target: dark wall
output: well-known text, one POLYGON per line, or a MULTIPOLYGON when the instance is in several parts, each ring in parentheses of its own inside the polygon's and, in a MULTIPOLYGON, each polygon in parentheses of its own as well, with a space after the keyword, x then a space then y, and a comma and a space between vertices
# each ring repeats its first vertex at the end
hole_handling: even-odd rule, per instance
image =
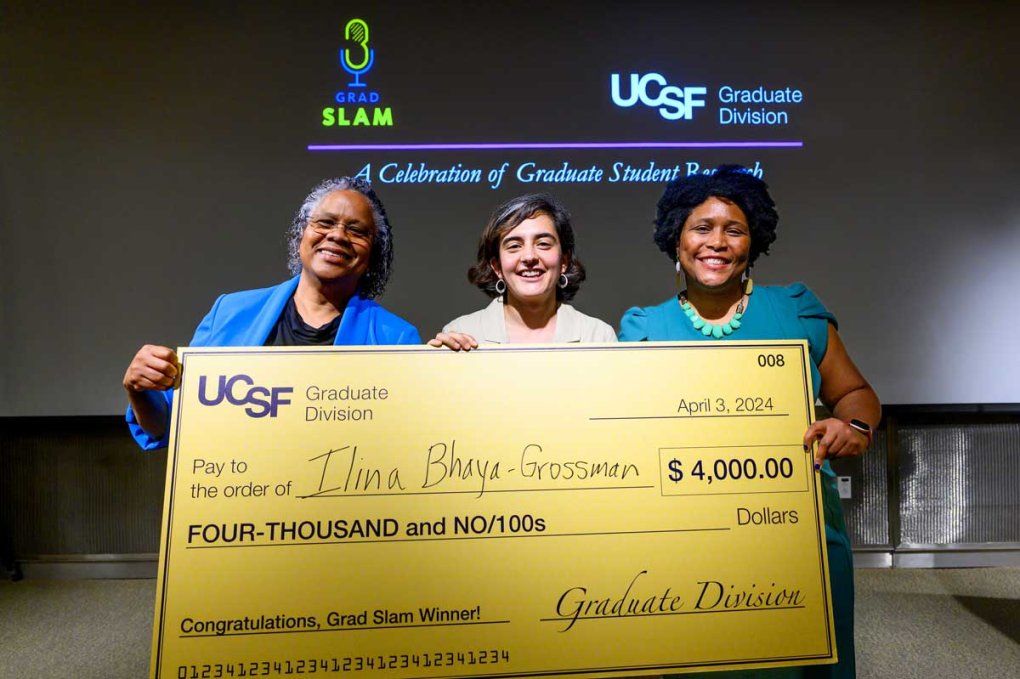
POLYGON ((321 177, 354 173, 368 164, 394 224, 397 265, 383 303, 419 326, 424 336, 486 301, 464 279, 481 226, 495 203, 528 190, 551 189, 572 209, 589 278, 577 299, 578 308, 615 324, 627 306, 655 304, 673 294, 671 264, 650 242, 650 222, 662 182, 488 185, 385 184, 374 174, 386 162, 490 168, 533 161, 544 167, 631 164, 760 164, 782 212, 779 241, 754 271, 759 284, 806 280, 839 317, 845 342, 884 400, 891 403, 1020 402, 1020 368, 1012 291, 1020 288, 1020 206, 1014 83, 1020 71, 1012 30, 1020 16, 1016 4, 904 3, 810 4, 777 8, 776 3, 380 3, 352 8, 338 3, 8 3, 0 20, 0 127, 5 131, 0 151, 0 416, 109 415, 121 409, 120 378, 131 356, 143 342, 182 346, 218 293, 276 283, 286 276, 283 232, 305 193, 321 177), (785 127, 721 126, 711 104, 689 121, 668 121, 646 106, 619 108, 610 101, 609 74, 660 72, 672 82, 737 87, 801 88, 805 97, 785 127), (322 127, 321 111, 350 78, 337 67, 343 27, 356 11, 369 22, 377 60, 366 79, 394 111, 393 127, 322 127), (758 140, 802 140, 801 148, 756 149, 309 152, 308 144, 360 143, 758 140))
POLYGON ((115 417, 77 417, 69 418, 0 418, 0 534, 6 534, 18 556, 98 554, 158 554, 166 467, 165 450, 150 454, 141 453, 127 434, 123 420, 115 417))

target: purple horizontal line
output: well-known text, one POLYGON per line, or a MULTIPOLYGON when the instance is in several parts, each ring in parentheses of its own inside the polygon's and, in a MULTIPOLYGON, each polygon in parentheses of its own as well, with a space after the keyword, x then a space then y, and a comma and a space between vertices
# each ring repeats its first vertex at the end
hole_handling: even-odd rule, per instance
POLYGON ((803 141, 777 141, 717 142, 693 141, 691 142, 574 142, 552 143, 458 143, 436 144, 335 144, 307 145, 307 151, 420 151, 443 150, 531 150, 554 149, 668 149, 691 148, 799 148, 803 146, 803 141))

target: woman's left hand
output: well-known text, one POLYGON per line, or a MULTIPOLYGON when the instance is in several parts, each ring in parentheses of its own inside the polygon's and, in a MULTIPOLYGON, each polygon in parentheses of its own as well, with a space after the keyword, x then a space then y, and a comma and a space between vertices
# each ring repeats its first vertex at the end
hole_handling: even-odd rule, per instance
POLYGON ((478 342, 474 337, 466 333, 452 332, 440 332, 432 339, 427 342, 429 346, 437 348, 444 347, 456 351, 467 351, 478 348, 478 342))
POLYGON ((866 450, 868 443, 867 436, 838 418, 829 418, 815 422, 809 427, 804 435, 803 442, 806 449, 815 441, 819 441, 815 452, 815 463, 818 467, 828 458, 855 456, 862 454, 866 450))
POLYGON ((816 466, 820 466, 826 458, 856 456, 861 455, 868 446, 868 436, 849 425, 848 421, 855 418, 870 424, 874 431, 881 419, 881 409, 877 395, 851 360, 834 325, 831 321, 828 326, 827 350, 818 368, 822 378, 821 399, 835 416, 815 423, 807 429, 803 441, 806 450, 813 442, 819 441, 814 455, 816 466))

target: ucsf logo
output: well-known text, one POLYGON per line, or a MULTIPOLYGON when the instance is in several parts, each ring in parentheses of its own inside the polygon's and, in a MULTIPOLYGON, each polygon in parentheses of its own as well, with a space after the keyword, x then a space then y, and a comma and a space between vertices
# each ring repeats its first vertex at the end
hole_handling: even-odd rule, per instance
POLYGON ((708 92, 706 87, 668 85, 665 77, 655 72, 642 75, 631 73, 629 77, 629 94, 625 98, 621 92, 621 74, 611 74, 611 94, 613 102, 620 107, 632 107, 639 101, 647 106, 658 109, 661 116, 668 120, 692 120, 694 108, 705 107, 704 95, 708 92))
POLYGON ((220 375, 213 396, 209 397, 207 391, 207 376, 199 376, 199 390, 198 397, 201 404, 214 407, 225 400, 231 404, 237 406, 250 405, 244 411, 251 418, 276 417, 280 406, 290 404, 290 400, 283 397, 294 392, 292 387, 266 387, 256 386, 254 381, 249 375, 240 374, 230 377, 220 375), (238 389, 238 384, 244 385, 238 389))

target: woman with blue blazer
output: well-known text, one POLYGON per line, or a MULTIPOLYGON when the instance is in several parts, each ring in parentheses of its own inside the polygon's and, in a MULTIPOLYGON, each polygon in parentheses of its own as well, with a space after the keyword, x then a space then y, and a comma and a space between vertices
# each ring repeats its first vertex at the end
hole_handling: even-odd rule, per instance
MULTIPOLYGON (((421 344, 416 328, 373 301, 383 291, 390 274, 392 259, 392 236, 385 209, 366 180, 344 177, 323 181, 306 198, 294 218, 288 232, 290 267, 294 277, 276 286, 221 295, 196 330, 189 346, 276 346, 421 344)), ((176 353, 169 346, 145 345, 137 352, 122 380, 130 401, 126 417, 132 435, 144 450, 166 447, 173 387, 179 371, 176 353)))

